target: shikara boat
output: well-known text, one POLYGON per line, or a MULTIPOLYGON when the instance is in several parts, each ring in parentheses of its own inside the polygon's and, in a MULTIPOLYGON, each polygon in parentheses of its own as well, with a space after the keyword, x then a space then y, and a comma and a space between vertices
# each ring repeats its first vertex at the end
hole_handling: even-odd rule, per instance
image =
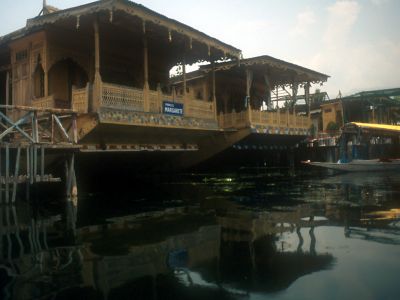
POLYGON ((307 164, 314 166, 321 167, 334 170, 348 172, 355 172, 386 171, 391 171, 400 170, 400 159, 385 160, 375 159, 369 160, 353 160, 350 162, 346 163, 318 162, 304 162, 307 164))
POLYGON ((395 154, 398 154, 399 146, 400 126, 394 125, 375 124, 353 122, 343 125, 340 141, 340 159, 337 163, 331 162, 317 162, 305 161, 304 164, 345 172, 370 172, 395 171, 400 170, 400 159, 396 158, 366 159, 355 159, 349 160, 347 155, 348 147, 347 141, 356 139, 356 143, 360 143, 360 140, 367 147, 371 142, 371 140, 390 139, 395 154))

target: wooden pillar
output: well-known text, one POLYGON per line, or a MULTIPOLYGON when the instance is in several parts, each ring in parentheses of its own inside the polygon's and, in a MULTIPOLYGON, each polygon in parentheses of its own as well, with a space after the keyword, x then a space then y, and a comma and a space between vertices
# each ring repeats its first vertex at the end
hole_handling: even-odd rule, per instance
POLYGON ((295 128, 296 118, 296 112, 295 107, 297 100, 298 88, 298 84, 297 82, 293 82, 292 85, 292 101, 293 105, 292 118, 292 122, 295 128))
POLYGON ((161 85, 159 82, 157 85, 157 91, 158 107, 158 112, 161 113, 162 113, 162 92, 161 85))
POLYGON ((253 73, 251 70, 247 69, 246 70, 246 98, 248 107, 247 107, 249 114, 249 121, 251 124, 252 117, 251 97, 250 99, 251 96, 250 94, 252 83, 253 77, 253 73))
POLYGON ((183 84, 183 95, 185 98, 187 89, 186 72, 186 62, 185 57, 184 55, 182 62, 182 68, 183 84))
MULTIPOLYGON (((289 125, 289 118, 290 104, 288 105, 286 105, 286 115, 287 125, 286 125, 288 129, 289 125)), ((289 103, 287 102, 286 102, 287 104, 289 103)))
POLYGON ((187 95, 187 90, 186 73, 186 61, 185 56, 184 54, 182 61, 182 68, 183 86, 183 95, 184 113, 186 116, 189 111, 189 103, 187 95))
POLYGON ((100 48, 99 27, 98 20, 96 19, 93 24, 94 30, 95 55, 95 73, 94 77, 93 96, 93 104, 92 111, 97 111, 101 104, 101 98, 102 94, 101 89, 101 85, 100 64, 100 48))
POLYGON ((75 196, 76 198, 77 194, 77 186, 74 163, 75 165, 75 155, 73 152, 70 157, 68 162, 67 160, 65 165, 66 167, 66 193, 67 197, 75 196))
POLYGON ((271 83, 267 74, 264 74, 264 79, 267 90, 267 95, 266 93, 267 99, 267 105, 268 109, 271 109, 272 107, 272 101, 271 92, 272 88, 271 83))
POLYGON ((148 112, 150 110, 149 97, 149 80, 148 59, 148 46, 146 33, 145 22, 143 22, 143 62, 144 70, 143 68, 144 76, 144 84, 143 88, 144 96, 144 111, 148 112))
POLYGON ((8 105, 10 104, 9 101, 10 92, 9 94, 10 79, 10 73, 11 72, 7 71, 6 76, 6 99, 5 104, 8 105))
POLYGON ((310 82, 307 82, 304 87, 305 98, 305 102, 307 106, 307 111, 308 109, 307 114, 310 119, 310 110, 311 106, 310 99, 310 86, 311 86, 310 82))
POLYGON ((280 121, 281 117, 280 114, 279 99, 279 88, 277 84, 276 89, 276 99, 277 109, 277 113, 278 119, 277 117, 278 122, 278 126, 280 129, 280 121))
POLYGON ((47 34, 45 37, 43 51, 42 65, 44 73, 44 97, 48 97, 49 91, 48 83, 49 85, 48 78, 48 51, 47 34))
POLYGON ((216 87, 216 80, 215 63, 213 58, 212 63, 212 98, 214 109, 214 117, 216 121, 217 119, 217 110, 216 87))

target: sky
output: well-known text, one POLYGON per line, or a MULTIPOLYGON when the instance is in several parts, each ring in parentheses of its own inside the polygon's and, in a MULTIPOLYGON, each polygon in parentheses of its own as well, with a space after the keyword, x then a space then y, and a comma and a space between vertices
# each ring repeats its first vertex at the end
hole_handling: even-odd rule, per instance
MULTIPOLYGON (((348 95, 359 91, 388 88, 400 87, 400 0, 245 0, 185 0, 138 0, 137 2, 160 13, 184 23, 222 41, 242 50, 245 58, 262 55, 268 55, 324 73, 332 77, 322 86, 313 86, 329 93, 330 98, 335 98, 340 90, 343 95, 348 95)), ((25 26, 26 19, 34 17, 40 12, 43 0, 0 0, 0 36, 25 26)), ((48 4, 62 9, 90 2, 85 0, 47 0, 48 4)))

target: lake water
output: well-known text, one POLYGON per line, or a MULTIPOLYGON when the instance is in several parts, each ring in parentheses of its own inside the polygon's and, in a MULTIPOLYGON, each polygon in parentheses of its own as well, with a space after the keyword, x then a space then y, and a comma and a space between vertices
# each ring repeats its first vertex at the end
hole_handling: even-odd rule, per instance
POLYGON ((0 299, 256 299, 400 299, 400 174, 355 174, 333 175, 322 173, 299 172, 293 176, 242 170, 234 174, 184 174, 145 180, 133 180, 121 190, 118 186, 94 192, 89 189, 81 192, 79 199, 68 200, 36 196, 29 202, 19 200, 16 206, 0 206, 0 232, 1 236, 0 259, 0 299))

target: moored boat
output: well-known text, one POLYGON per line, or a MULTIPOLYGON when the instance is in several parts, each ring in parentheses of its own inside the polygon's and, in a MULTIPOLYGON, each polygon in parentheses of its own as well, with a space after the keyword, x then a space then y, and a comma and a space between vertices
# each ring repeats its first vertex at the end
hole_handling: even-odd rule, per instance
POLYGON ((350 172, 358 172, 381 171, 391 171, 400 170, 400 159, 385 160, 373 159, 371 160, 354 160, 350 162, 344 163, 339 162, 335 163, 329 162, 312 162, 308 161, 303 163, 310 165, 339 171, 350 172))
POLYGON ((400 158, 390 158, 370 159, 369 150, 372 143, 376 144, 389 145, 392 149, 390 156, 398 157, 400 147, 400 126, 395 125, 373 124, 353 122, 343 126, 339 144, 340 158, 338 162, 318 162, 304 161, 305 164, 333 170, 348 172, 369 172, 395 171, 400 170, 400 158), (349 155, 349 145, 352 149, 352 156, 349 155), (360 159, 361 156, 368 159, 360 159), (364 156, 359 154, 364 152, 364 156))

